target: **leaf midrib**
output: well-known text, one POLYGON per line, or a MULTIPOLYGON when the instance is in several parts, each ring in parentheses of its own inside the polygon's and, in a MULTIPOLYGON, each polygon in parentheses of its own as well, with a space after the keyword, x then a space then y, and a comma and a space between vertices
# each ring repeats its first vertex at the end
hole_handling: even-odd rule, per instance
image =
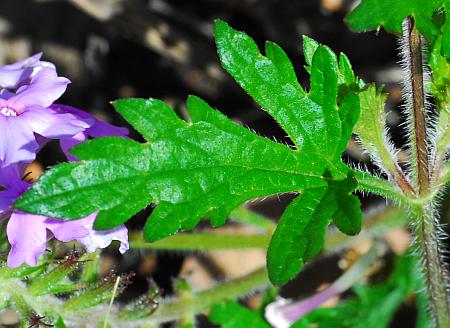
MULTIPOLYGON (((122 181, 127 182, 131 179, 142 178, 149 178, 156 175, 161 175, 161 172, 151 173, 152 174, 143 172, 143 174, 136 174, 125 177, 85 186, 79 188, 52 194, 43 198, 41 196, 38 201, 29 201, 25 204, 29 205, 36 204, 42 202, 42 199, 50 199, 59 197, 64 195, 83 190, 94 189, 104 185, 109 184, 113 182, 120 182, 122 181)), ((226 165, 220 165, 216 166, 209 166, 186 169, 179 169, 167 170, 163 173, 169 174, 175 172, 185 173, 186 172, 198 170, 205 170, 215 168, 244 168, 248 171, 253 171, 279 173, 284 173, 289 174, 295 176, 304 177, 308 177, 320 179, 325 179, 323 176, 319 175, 300 173, 300 172, 285 170, 273 170, 261 168, 244 167, 240 166, 226 165)), ((129 167, 129 165, 122 163, 119 164, 121 165, 129 167)), ((250 172, 243 172, 248 173, 250 172)))

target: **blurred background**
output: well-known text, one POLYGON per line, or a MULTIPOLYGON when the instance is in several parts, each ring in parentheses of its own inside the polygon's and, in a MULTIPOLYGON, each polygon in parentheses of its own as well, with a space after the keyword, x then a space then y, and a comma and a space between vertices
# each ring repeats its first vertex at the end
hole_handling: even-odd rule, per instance
MULTIPOLYGON (((254 130, 259 134, 290 143, 285 134, 271 118, 257 106, 220 66, 213 39, 212 26, 214 19, 221 18, 236 28, 249 34, 262 46, 265 40, 274 41, 284 48, 294 63, 300 83, 307 89, 309 77, 303 68, 302 35, 307 35, 330 47, 336 52, 346 52, 358 76, 365 80, 383 84, 390 95, 388 106, 390 125, 395 126, 402 121, 399 106, 401 99, 400 83, 403 74, 398 64, 396 37, 383 31, 361 34, 351 33, 342 19, 357 2, 349 0, 138 0, 0 0, 0 65, 22 59, 36 52, 44 52, 43 58, 56 64, 60 75, 68 77, 72 82, 60 102, 81 108, 117 125, 128 126, 114 111, 109 101, 126 97, 162 98, 182 114, 186 97, 190 94, 198 95, 231 118, 254 130)), ((185 277, 195 289, 207 288, 217 280, 240 276, 264 264, 265 252, 257 250, 244 252, 218 251, 198 254, 131 251, 121 258, 114 249, 104 251, 103 272, 115 267, 119 272, 136 271, 134 282, 121 297, 125 301, 148 290, 148 277, 152 277, 168 296, 172 291, 173 277, 185 277)), ((309 266, 289 288, 288 297, 314 292, 321 284, 335 280, 343 270, 338 265, 342 256, 334 255, 309 266)), ((251 203, 254 209, 274 219, 278 218, 289 201, 288 197, 274 197, 262 202, 251 203)), ((37 168, 48 166, 64 159, 49 146, 40 154, 37 168)), ((412 327, 414 320, 413 310, 401 308, 391 327, 412 327)), ((367 160, 354 143, 349 143, 346 161, 367 160)), ((401 250, 409 243, 409 234, 403 230, 390 237, 401 250)), ((385 201, 372 197, 363 197, 364 210, 385 205, 385 201)), ((130 229, 140 229, 150 209, 137 215, 129 224, 130 229)), ((403 135, 400 130, 393 128, 394 141, 400 146, 404 144, 403 135)), ((208 327, 213 326, 205 321, 201 326, 208 327)), ((133 132, 133 137, 140 140, 140 136, 133 132)), ((222 229, 239 229, 233 226, 222 229)))

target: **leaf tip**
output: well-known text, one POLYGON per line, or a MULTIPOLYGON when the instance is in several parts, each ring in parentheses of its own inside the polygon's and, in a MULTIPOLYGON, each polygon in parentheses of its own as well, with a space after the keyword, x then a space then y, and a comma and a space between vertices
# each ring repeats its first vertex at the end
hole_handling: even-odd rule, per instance
POLYGON ((224 21, 220 19, 215 19, 214 21, 214 25, 213 27, 215 36, 217 37, 217 33, 225 29, 229 28, 229 24, 224 21))

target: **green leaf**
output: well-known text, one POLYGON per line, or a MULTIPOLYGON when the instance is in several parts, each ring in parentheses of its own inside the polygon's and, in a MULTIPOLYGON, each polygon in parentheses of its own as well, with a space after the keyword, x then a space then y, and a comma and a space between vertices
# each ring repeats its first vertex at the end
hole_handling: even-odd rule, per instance
POLYGON ((371 154, 378 154, 383 153, 385 148, 385 141, 383 137, 385 134, 385 126, 386 116, 384 108, 387 97, 387 95, 378 90, 375 85, 372 84, 365 90, 359 93, 360 102, 361 108, 360 119, 354 127, 354 131, 358 136, 361 143, 368 151, 371 154))
POLYGON ((413 16, 419 30, 429 41, 433 41, 435 37, 439 32, 440 27, 433 22, 433 14, 443 6, 446 1, 442 0, 429 0, 425 1, 421 0, 364 0, 347 16, 346 21, 351 28, 356 31, 364 31, 377 29, 379 26, 383 26, 388 32, 402 34, 402 23, 405 18, 409 16, 413 16))
POLYGON ((328 206, 327 202, 332 195, 327 194, 327 188, 318 188, 305 191, 300 195, 289 205, 281 218, 279 223, 270 243, 267 256, 269 277, 272 282, 277 285, 285 283, 297 275, 307 260, 318 253, 322 247, 325 231, 331 221, 331 216, 335 212, 336 208, 328 206))
POLYGON ((358 197, 354 196, 352 193, 356 188, 358 184, 357 180, 351 172, 349 172, 346 180, 338 181, 329 180, 329 192, 334 193, 336 211, 333 215, 334 222, 339 230, 348 235, 354 235, 360 232, 362 223, 361 205, 358 197))
POLYGON ((289 205, 281 218, 279 223, 270 243, 268 251, 268 269, 269 277, 273 283, 279 285, 285 283, 297 275, 306 261, 312 258, 319 253, 323 246, 326 229, 333 218, 338 228, 346 234, 355 234, 360 231, 362 222, 359 199, 350 193, 357 187, 357 181, 350 172, 346 180, 338 181, 329 180, 328 188, 318 188, 305 191, 300 195, 289 205))
POLYGON ((349 94, 343 101, 340 107, 339 114, 340 119, 342 123, 342 138, 340 143, 338 147, 338 153, 341 153, 345 151, 348 142, 351 138, 355 125, 358 121, 360 117, 360 100, 357 94, 349 94))
MULTIPOLYGON (((412 254, 409 253, 396 259, 395 272, 384 282, 374 286, 370 286, 358 285, 354 287, 356 298, 340 302, 335 308, 319 308, 310 313, 295 323, 292 327, 297 328, 309 327, 316 324, 320 327, 330 327, 379 328, 388 327, 389 324, 400 305, 408 299, 408 297, 423 287, 423 282, 416 268, 416 260, 412 254)), ((423 316, 421 319, 422 325, 426 327, 425 322, 431 323, 427 317, 423 316)), ((426 301, 421 298, 421 302, 426 301)))
POLYGON ((287 192, 297 192, 301 194, 288 209, 273 240, 272 251, 277 253, 287 239, 289 246, 289 255, 279 263, 269 258, 269 267, 276 268, 272 277, 273 281, 285 281, 297 273, 303 262, 319 252, 322 246, 324 232, 333 217, 339 229, 352 234, 360 230, 360 214, 359 203, 351 194, 356 185, 353 176, 347 177, 349 170, 340 159, 359 115, 359 99, 355 94, 359 86, 348 59, 342 54, 339 61, 330 49, 305 37, 305 55, 310 65, 311 85, 308 94, 301 88, 292 65, 284 51, 274 43, 266 43, 266 57, 261 55, 254 41, 244 33, 236 31, 221 21, 216 21, 215 32, 218 50, 223 65, 245 90, 268 112, 277 120, 297 146, 297 150, 259 136, 233 122, 199 98, 190 96, 187 105, 191 122, 184 121, 164 103, 155 99, 130 99, 115 101, 114 107, 147 141, 142 144, 128 139, 114 138, 95 139, 76 146, 71 151, 81 162, 57 165, 42 177, 14 206, 20 209, 62 219, 76 219, 98 211, 95 228, 108 229, 117 226, 151 203, 157 204, 144 227, 144 239, 156 241, 182 230, 191 230, 204 218, 209 218, 213 226, 221 226, 233 209, 249 199, 287 192), (310 198, 316 199, 317 205, 307 209, 310 198), (294 247, 293 240, 298 241, 302 248, 294 247))
POLYGON ((346 18, 348 25, 354 30, 358 32, 377 29, 379 26, 383 26, 388 32, 402 34, 402 23, 406 17, 412 16, 420 33, 432 44, 437 42, 442 43, 441 53, 445 58, 450 58, 450 20, 447 13, 450 6, 450 1, 446 0, 363 0, 346 18), (442 40, 436 39, 442 34, 442 40))
POLYGON ((384 108, 387 97, 387 95, 378 90, 375 85, 369 85, 367 89, 359 93, 361 112, 361 117, 354 129, 355 134, 357 134, 359 142, 368 153, 372 159, 388 172, 396 172, 398 169, 395 156, 395 152, 390 149, 392 143, 387 133, 386 123, 386 116, 384 108))
POLYGON ((283 75, 286 79, 288 81, 293 85, 297 85, 297 78, 295 74, 294 68, 292 64, 284 50, 276 44, 272 42, 267 41, 265 44, 265 52, 268 59, 272 61, 272 62, 277 68, 281 75, 283 75))
POLYGON ((445 164, 443 169, 444 173, 443 179, 442 181, 444 184, 450 182, 450 162, 449 162, 445 164))
POLYGON ((189 124, 174 115, 171 109, 159 101, 138 99, 121 100, 114 103, 118 111, 152 141, 143 145, 131 140, 116 138, 95 139, 75 147, 72 152, 82 162, 59 165, 43 176, 16 206, 29 211, 44 213, 49 216, 74 219, 99 210, 96 227, 106 229, 124 222, 132 215, 152 202, 159 203, 146 224, 145 237, 149 240, 157 240, 172 234, 181 229, 186 230, 192 229, 202 217, 210 217, 214 225, 222 224, 231 210, 248 199, 283 192, 298 191, 326 185, 326 181, 322 178, 322 166, 314 165, 307 153, 294 151, 287 147, 256 135, 232 122, 198 98, 190 98, 188 103, 194 123, 189 124), (151 134, 142 127, 146 121, 150 122, 151 134), (196 121, 203 118, 210 121, 196 121))
POLYGON ((348 58, 344 53, 340 53, 339 60, 339 71, 340 75, 339 77, 340 79, 339 84, 343 84, 349 86, 355 84, 358 80, 355 75, 353 71, 352 66, 349 59, 348 58))
MULTIPOLYGON (((341 128, 336 101, 336 94, 338 75, 338 69, 335 55, 326 47, 319 45, 311 59, 311 86, 309 95, 306 94, 297 81, 292 78, 295 74, 292 67, 286 64, 286 59, 284 55, 273 56, 274 52, 281 53, 278 47, 269 46, 269 51, 266 57, 262 55, 254 41, 246 34, 233 29, 223 21, 217 20, 215 26, 215 34, 217 47, 223 67, 230 73, 246 92, 256 100, 281 126, 300 150, 307 149, 314 152, 316 156, 315 161, 320 158, 324 169, 337 159, 337 145, 336 140, 342 140, 341 128)), ((308 50, 309 56, 312 52, 313 45, 308 50)))
POLYGON ((305 60, 307 64, 306 67, 305 67, 309 74, 311 70, 310 66, 312 65, 312 59, 316 50, 317 50, 320 44, 318 42, 311 38, 305 35, 303 35, 303 49, 305 60))
MULTIPOLYGON (((339 64, 336 63, 337 60, 335 54, 327 47, 325 47, 331 56, 329 69, 337 70, 338 83, 337 104, 342 107, 342 101, 348 97, 348 96, 357 94, 365 86, 364 82, 356 77, 354 73, 350 62, 348 58, 344 53, 340 53, 339 58, 339 64)), ((307 64, 305 67, 306 71, 311 74, 313 61, 313 58, 317 50, 322 47, 318 42, 307 36, 303 36, 303 48, 305 59, 307 64)), ((331 81, 334 85, 334 75, 331 81)), ((356 116, 356 120, 359 116, 359 110, 356 116)), ((343 134, 342 141, 346 138, 343 134)))
POLYGON ((34 296, 40 296, 50 294, 60 293, 79 289, 81 287, 74 284, 68 284, 64 282, 68 275, 74 272, 78 267, 77 258, 73 261, 66 260, 50 271, 43 274, 31 283, 28 288, 29 293, 34 296))
POLYGON ((437 100, 439 113, 439 117, 437 121, 438 124, 437 129, 438 133, 436 141, 436 145, 437 151, 441 154, 445 154, 450 148, 450 68, 450 64, 445 57, 441 56, 441 47, 440 38, 433 46, 429 59, 429 65, 432 71, 433 80, 431 82, 430 90, 437 100))
POLYGON ((270 326, 265 320, 261 312, 257 311, 253 311, 241 305, 234 301, 229 301, 225 303, 213 306, 208 318, 214 323, 220 325, 221 328, 246 328, 251 327, 266 328, 264 327, 270 328, 270 326))
POLYGON ((64 322, 64 321, 61 316, 59 316, 55 323, 55 328, 65 328, 67 327, 64 322))

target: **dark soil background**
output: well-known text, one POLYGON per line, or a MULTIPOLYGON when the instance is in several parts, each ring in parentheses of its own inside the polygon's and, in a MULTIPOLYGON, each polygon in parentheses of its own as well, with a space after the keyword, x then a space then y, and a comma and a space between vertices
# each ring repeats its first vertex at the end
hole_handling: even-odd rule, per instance
MULTIPOLYGON (((260 134, 289 142, 285 134, 270 117, 258 107, 220 66, 212 34, 212 24, 215 18, 224 19, 235 28, 245 31, 261 45, 266 40, 274 41, 285 49, 295 65, 299 79, 304 87, 308 85, 301 48, 303 33, 330 47, 336 52, 345 52, 352 62, 355 72, 366 81, 374 81, 385 84, 387 90, 392 92, 387 109, 394 111, 390 117, 391 123, 397 125, 401 119, 397 106, 400 101, 400 88, 398 83, 403 76, 398 64, 396 37, 383 31, 358 34, 351 32, 342 20, 355 2, 350 0, 198 0, 194 1, 170 0, 0 0, 0 64, 9 63, 40 51, 44 52, 44 59, 55 63, 61 75, 68 77, 72 82, 60 102, 84 109, 118 125, 126 125, 109 104, 111 100, 126 97, 155 97, 167 101, 182 114, 185 98, 190 94, 196 94, 230 117, 253 129, 260 134)), ((123 258, 119 258, 114 251, 106 254, 120 271, 138 271, 135 282, 122 299, 128 299, 146 291, 148 272, 168 295, 171 291, 171 279, 177 276, 186 259, 187 254, 153 254, 131 251, 123 258)), ((331 281, 340 274, 335 264, 337 260, 332 258, 318 263, 304 273, 301 280, 296 282, 297 293, 312 292, 322 281, 331 281)), ((276 220, 288 200, 276 200, 258 204, 258 209, 276 220)), ((391 327, 413 327, 414 310, 404 307, 391 327)), ((50 146, 39 158, 44 167, 63 160, 50 146)), ((139 229, 149 211, 143 211, 128 224, 131 229, 139 229)), ((348 149, 348 160, 365 159, 358 149, 348 149)), ((404 142, 401 131, 393 129, 396 142, 401 146, 404 142)), ((364 208, 376 203, 380 199, 364 198, 364 208)), ((207 265, 209 274, 220 279, 221 273, 207 265)), ((207 257, 197 256, 202 264, 208 262, 207 257)), ((202 327, 211 326, 205 322, 202 327)), ((140 138, 135 132, 133 137, 140 138)))

